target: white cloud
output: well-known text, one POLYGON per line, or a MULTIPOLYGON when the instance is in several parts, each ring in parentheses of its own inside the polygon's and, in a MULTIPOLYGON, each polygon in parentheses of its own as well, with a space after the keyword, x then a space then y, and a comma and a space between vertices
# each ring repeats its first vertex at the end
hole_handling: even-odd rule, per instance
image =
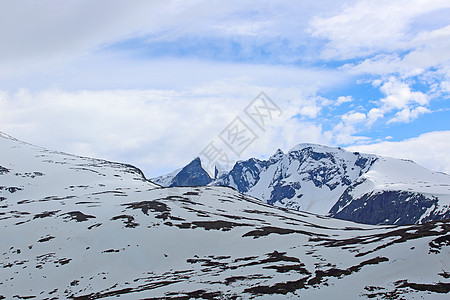
MULTIPOLYGON (((381 0, 379 1, 359 1, 334 14, 318 16, 312 20, 310 30, 313 35, 327 41, 322 53, 322 58, 339 60, 346 59, 354 59, 358 61, 344 65, 341 69, 356 75, 370 75, 385 78, 394 75, 402 81, 410 80, 419 82, 426 85, 421 89, 433 98, 448 97, 449 90, 448 85, 450 57, 450 23, 448 17, 450 13, 450 1, 405 0, 395 1, 381 0)), ((402 89, 398 84, 395 86, 396 94, 386 91, 387 97, 381 100, 386 103, 382 109, 384 113, 393 109, 405 111, 399 114, 406 115, 407 109, 414 110, 410 106, 406 105, 406 101, 416 102, 423 106, 427 104, 426 96, 417 92, 411 92, 404 82, 402 89)), ((388 88, 388 82, 382 88, 388 88)))
POLYGON ((408 41, 411 40, 410 32, 411 33, 410 23, 418 16, 431 12, 450 7, 449 2, 444 0, 439 1, 409 0, 390 1, 386 0, 375 1, 369 1, 358 1, 353 5, 349 5, 343 10, 335 14, 328 16, 321 16, 314 18, 311 22, 311 31, 313 35, 327 39, 328 43, 323 52, 323 57, 328 58, 347 59, 368 56, 378 52, 409 49, 408 41))
MULTIPOLYGON (((383 119, 392 124, 411 121, 429 111, 429 102, 450 91, 450 28, 447 17, 450 7, 447 0, 381 1, 290 0, 279 2, 249 0, 211 1, 197 0, 187 1, 171 0, 167 1, 75 0, 60 1, 44 0, 38 4, 19 0, 0 3, 2 45, 0 53, 0 129, 18 137, 50 148, 133 163, 156 175, 161 168, 171 169, 183 165, 230 121, 259 91, 264 91, 283 108, 283 116, 246 153, 258 156, 273 152, 277 148, 287 148, 304 141, 332 144, 349 144, 369 140, 357 134, 374 126, 377 120, 383 119), (148 54, 147 49, 164 42, 179 45, 182 53, 185 41, 220 41, 252 58, 247 61, 228 53, 220 62, 211 56, 170 53, 148 54), (377 102, 367 100, 357 92, 352 96, 348 88, 365 74, 384 95, 377 102), (333 67, 343 58, 357 59, 340 70, 333 67), (323 63, 323 58, 337 60, 330 65, 314 68, 309 66, 323 63), (413 90, 418 80, 430 89, 413 90), (329 99, 318 96, 319 91, 336 95, 329 99), (321 125, 325 111, 330 120, 321 125), (347 96, 335 94, 336 90, 346 91, 347 96), (345 112, 347 102, 355 111, 345 112), (253 60, 253 53, 260 55, 261 61, 253 60), (338 111, 343 116, 331 116, 338 111), (324 132, 322 126, 333 129, 324 132)), ((214 43, 212 52, 222 51, 214 43)))
POLYGON ((426 95, 421 92, 411 90, 408 84, 401 82, 394 77, 392 77, 379 88, 386 96, 386 97, 379 100, 382 104, 382 111, 387 112, 397 109, 402 109, 408 107, 408 105, 413 104, 427 105, 429 102, 426 95))
POLYGON ((0 109, 2 116, 0 123, 1 130, 19 138, 52 149, 83 155, 105 158, 134 164, 143 168, 146 172, 151 174, 164 167, 169 168, 182 164, 187 160, 196 156, 211 137, 219 133, 241 108, 241 101, 234 99, 217 99, 203 95, 192 99, 194 95, 172 91, 138 90, 89 91, 65 92, 56 90, 33 93, 23 90, 13 94, 3 94, 0 100, 0 109))
POLYGON ((342 116, 342 120, 347 123, 350 124, 357 124, 362 122, 366 120, 366 116, 364 113, 358 112, 350 112, 342 116))
POLYGON ((396 113, 395 117, 391 119, 387 122, 388 124, 393 123, 408 123, 416 119, 421 115, 427 113, 431 113, 431 111, 424 107, 420 106, 411 110, 407 108, 405 108, 402 110, 396 113))
POLYGON ((379 119, 383 117, 384 115, 383 111, 381 109, 377 108, 372 108, 367 115, 368 119, 368 125, 371 126, 379 119))
POLYGON ((384 142, 368 145, 351 146, 351 147, 346 148, 351 151, 358 151, 364 153, 373 153, 379 155, 403 159, 409 159, 431 170, 445 172, 450 175, 450 156, 447 154, 450 153, 450 131, 436 131, 434 132, 426 133, 414 138, 412 138, 397 142, 384 141, 384 142))
MULTIPOLYGON (((333 9, 337 5, 331 0, 314 1, 287 1, 274 5, 270 2, 233 0, 227 1, 197 1, 157 0, 153 1, 139 0, 130 2, 119 0, 70 0, 64 1, 44 0, 37 3, 18 1, 2 1, 0 5, 0 17, 2 24, 0 31, 2 46, 0 50, 0 79, 22 78, 33 74, 33 79, 39 79, 39 74, 52 74, 56 72, 66 72, 70 68, 76 68, 79 59, 90 59, 91 64, 96 62, 93 54, 100 53, 104 55, 120 53, 120 43, 137 42, 150 45, 156 41, 176 41, 180 38, 205 38, 234 40, 243 49, 252 47, 253 43, 270 46, 275 40, 281 38, 290 43, 282 48, 294 48, 304 44, 309 35, 303 30, 312 14, 320 11, 333 9), (109 46, 119 43, 118 49, 110 50, 109 46)), ((128 63, 142 55, 132 52, 123 57, 118 56, 114 57, 128 63)), ((291 61, 299 57, 285 58, 291 61)))
POLYGON ((69 92, 55 89, 36 92, 22 89, 14 93, 0 91, 0 130, 21 139, 47 148, 77 154, 131 163, 143 169, 148 176, 155 176, 179 167, 190 161, 236 117, 263 89, 283 111, 283 115, 263 131, 257 128, 253 128, 259 136, 258 140, 244 153, 245 157, 254 156, 261 157, 279 148, 289 148, 303 141, 329 143, 328 139, 324 136, 320 125, 302 121, 297 118, 303 103, 307 103, 309 96, 302 96, 301 89, 270 87, 263 87, 250 84, 244 80, 210 82, 183 90, 104 90, 96 91, 82 90, 69 92), (296 101, 291 100, 295 96, 296 101))
POLYGON ((324 135, 330 140, 330 144, 345 145, 349 145, 362 142, 366 142, 370 141, 370 138, 365 136, 357 135, 358 131, 354 125, 343 122, 340 122, 332 128, 332 130, 324 132, 324 135))
POLYGON ((396 123, 407 123, 416 119, 421 115, 432 112, 429 109, 423 106, 429 104, 429 100, 427 95, 419 91, 412 91, 408 84, 400 81, 392 76, 386 81, 376 80, 373 82, 374 86, 378 86, 380 90, 385 96, 378 101, 378 107, 370 109, 367 115, 367 125, 370 127, 379 119, 383 118, 387 113, 395 112, 395 116, 388 121, 387 124, 396 123))
POLYGON ((333 105, 338 106, 344 103, 348 103, 353 101, 354 100, 352 96, 339 96, 333 105))
POLYGON ((64 2, 60 1, 45 0, 38 3, 32 3, 25 1, 1 2, 0 16, 3 25, 0 29, 0 34, 3 46, 0 50, 0 65, 5 66, 11 65, 25 69, 39 68, 75 58, 106 44, 125 38, 134 36, 142 29, 147 32, 164 23, 163 13, 168 9, 162 5, 165 1, 135 1, 131 3, 115 0, 100 0, 95 2, 83 0, 79 1, 69 0, 64 2), (154 14, 149 18, 148 13, 152 11, 161 11, 162 15, 154 14))
POLYGON ((298 102, 298 113, 300 116, 312 119, 317 118, 321 114, 323 109, 333 105, 337 106, 345 102, 349 101, 349 97, 340 97, 343 102, 337 105, 338 100, 332 100, 319 96, 313 96, 313 95, 309 97, 305 97, 298 102), (345 98, 344 100, 341 98, 345 98))
POLYGON ((434 68, 439 72, 444 71, 450 60, 450 25, 431 31, 423 31, 417 34, 414 38, 410 38, 405 45, 404 50, 400 49, 398 51, 376 55, 365 59, 355 65, 350 64, 345 67, 354 73, 364 73, 384 75, 388 75, 394 73, 399 73, 404 77, 408 77, 420 75, 430 68, 434 68), (403 51, 407 49, 407 53, 402 55, 399 51, 403 51))
POLYGON ((302 107, 301 106, 300 112, 299 110, 300 115, 310 118, 316 118, 319 113, 321 109, 320 107, 313 105, 307 105, 302 107))
POLYGON ((325 132, 325 135, 328 136, 331 141, 339 145, 347 145, 359 142, 370 140, 368 137, 354 135, 357 133, 364 127, 363 123, 368 119, 365 113, 353 111, 350 111, 341 116, 341 121, 332 128, 332 130, 325 132))

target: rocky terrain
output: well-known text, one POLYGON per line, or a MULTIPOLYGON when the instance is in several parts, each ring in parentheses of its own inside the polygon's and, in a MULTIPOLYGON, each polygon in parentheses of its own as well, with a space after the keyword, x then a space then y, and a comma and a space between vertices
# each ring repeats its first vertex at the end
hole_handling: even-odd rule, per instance
POLYGON ((449 276, 450 226, 449 220, 406 226, 379 226, 365 225, 272 206, 228 187, 184 187, 160 188, 147 180, 139 170, 131 166, 50 151, 21 142, 2 134, 0 138, 1 159, 0 246, 0 299, 111 299, 119 296, 124 299, 275 299, 297 298, 314 299, 371 299, 444 299, 450 290, 449 276))
POLYGON ((310 144, 300 144, 286 153, 279 150, 267 160, 252 159, 237 162, 230 171, 221 174, 215 180, 209 177, 198 158, 183 168, 165 176, 151 179, 164 186, 182 186, 205 185, 230 186, 245 194, 255 197, 271 205, 314 213, 367 224, 418 224, 433 220, 441 220, 450 218, 450 176, 443 173, 433 172, 409 161, 347 151, 343 149, 310 144))

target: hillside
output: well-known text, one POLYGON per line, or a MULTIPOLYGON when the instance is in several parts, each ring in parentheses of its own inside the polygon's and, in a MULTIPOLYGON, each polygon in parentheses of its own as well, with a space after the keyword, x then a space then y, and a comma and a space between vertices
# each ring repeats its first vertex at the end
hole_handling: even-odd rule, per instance
POLYGON ((136 167, 45 150, 2 135, 0 139, 1 190, 0 223, 1 228, 0 299, 110 299, 119 296, 124 299, 255 299, 279 299, 303 297, 309 299, 403 298, 408 299, 436 299, 450 292, 448 261, 450 248, 449 220, 409 226, 378 226, 364 225, 271 206, 228 187, 188 187, 159 188, 146 180, 136 167))

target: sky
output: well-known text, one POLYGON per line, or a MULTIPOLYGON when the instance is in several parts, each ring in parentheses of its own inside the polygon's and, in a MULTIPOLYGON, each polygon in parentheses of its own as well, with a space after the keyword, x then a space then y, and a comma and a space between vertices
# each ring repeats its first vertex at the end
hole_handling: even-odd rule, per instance
POLYGON ((147 177, 154 177, 184 166, 212 145, 232 161, 253 157, 268 158, 278 149, 286 151, 300 143, 314 143, 345 148, 351 150, 413 160, 431 170, 450 173, 450 0, 345 1, 311 0, 294 1, 210 0, 185 1, 53 0, 0 0, 0 131, 20 139, 49 149, 132 164, 142 169, 147 177), (253 133, 251 139, 236 139, 244 146, 238 151, 226 143, 233 131, 253 133), (266 116, 262 127, 248 112, 248 107, 257 109, 266 116), (260 103, 271 104, 274 110, 265 109, 260 103))

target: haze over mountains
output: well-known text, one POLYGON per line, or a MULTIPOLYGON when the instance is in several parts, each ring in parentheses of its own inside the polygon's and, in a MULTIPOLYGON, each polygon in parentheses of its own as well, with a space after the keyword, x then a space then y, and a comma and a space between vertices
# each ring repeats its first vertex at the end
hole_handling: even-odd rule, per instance
POLYGON ((139 169, 129 165, 76 156, 36 147, 0 133, 0 254, 0 299, 111 299, 119 296, 124 299, 279 299, 303 297, 307 299, 364 299, 375 298, 436 299, 450 292, 449 276, 450 226, 449 220, 429 222, 421 225, 399 226, 376 226, 359 224, 276 207, 227 187, 210 186, 161 188, 145 179, 139 169))
POLYGON ((185 167, 170 174, 152 179, 155 183, 165 186, 187 186, 208 185, 229 186, 235 188, 240 192, 257 198, 271 205, 304 211, 367 224, 406 224, 423 223, 429 221, 450 218, 450 176, 444 173, 432 172, 410 161, 348 151, 343 149, 311 144, 300 144, 286 153, 279 150, 267 160, 251 159, 237 162, 230 171, 220 174, 216 179, 212 179, 201 165, 201 161, 198 157, 185 167))

